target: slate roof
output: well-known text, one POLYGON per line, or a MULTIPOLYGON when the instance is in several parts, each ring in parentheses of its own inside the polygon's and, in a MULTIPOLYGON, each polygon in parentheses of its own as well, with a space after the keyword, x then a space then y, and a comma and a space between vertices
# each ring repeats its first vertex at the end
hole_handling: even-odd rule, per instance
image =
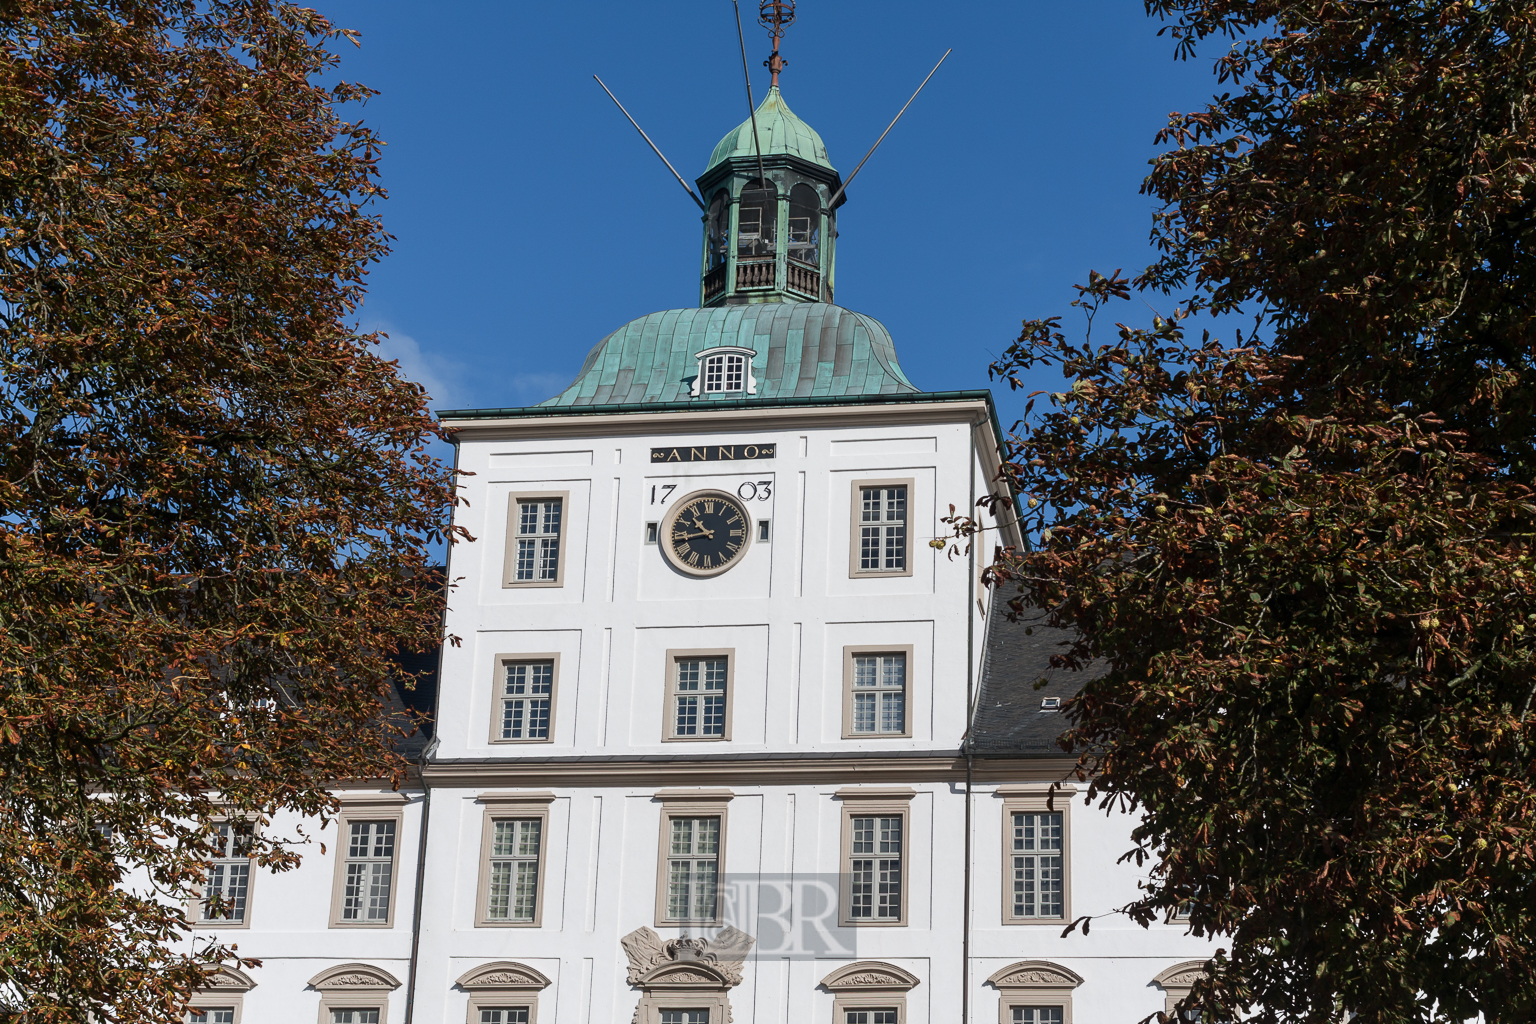
MULTIPOLYGON (((788 155, 833 170, 826 148, 819 134, 789 109, 777 86, 773 86, 755 112, 761 156, 788 155)), ((752 136, 752 119, 749 118, 726 135, 714 148, 705 172, 730 158, 753 158, 757 155, 752 136)))
POLYGON ((1042 711, 1042 697, 1058 697, 1064 701, 1078 692, 1097 672, 1096 666, 1080 672, 1051 668, 1050 656, 1060 651, 1070 632, 1042 625, 1046 612, 1028 609, 1018 622, 1010 622, 999 607, 989 623, 985 663, 975 711, 974 747, 979 758, 1067 756, 1055 741, 1069 724, 1059 711, 1042 711), (1034 684, 1043 677, 1047 683, 1042 689, 1034 690, 1034 684))
POLYGON ((704 349, 727 344, 755 349, 752 365, 757 382, 756 399, 845 397, 920 393, 900 368, 889 332, 877 319, 828 303, 774 303, 664 310, 631 321, 602 340, 589 353, 574 384, 539 406, 607 406, 691 401, 703 405, 715 400, 739 400, 740 392, 690 397, 691 384, 698 371, 695 356, 704 349))

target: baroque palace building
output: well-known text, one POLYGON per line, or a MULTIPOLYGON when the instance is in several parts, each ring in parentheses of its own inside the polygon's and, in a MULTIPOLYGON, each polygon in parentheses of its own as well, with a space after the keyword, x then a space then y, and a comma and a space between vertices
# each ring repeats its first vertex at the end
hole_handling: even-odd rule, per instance
MULTIPOLYGON (((818 134, 791 112, 775 84, 756 111, 764 182, 750 120, 723 137, 697 184, 706 206, 699 306, 636 318, 599 342, 568 389, 536 407, 444 412, 465 476, 458 520, 477 540, 452 550, 449 633, 435 680, 434 735, 415 752, 420 771, 403 791, 342 787, 342 810, 292 873, 259 876, 233 845, 208 882, 231 902, 230 916, 197 924, 263 961, 250 972, 223 971, 197 999, 189 1020, 227 1024, 729 1024, 872 1024, 1136 1022, 1180 997, 1212 950, 1175 921, 1145 930, 1113 915, 1064 938, 1067 921, 1110 912, 1136 895, 1138 871, 1122 863, 1132 819, 1091 807, 1071 784, 1048 796, 1073 765, 1056 747, 1060 704, 1081 682, 1048 666, 1057 635, 1006 621, 979 583, 980 560, 933 548, 950 505, 969 510, 998 473, 1000 430, 989 391, 924 393, 905 377, 889 332, 875 318, 833 304, 839 177, 818 134)), ((984 523, 1001 544, 1023 543, 1010 516, 984 523)), ((304 822, 279 816, 267 827, 295 832, 304 822)))

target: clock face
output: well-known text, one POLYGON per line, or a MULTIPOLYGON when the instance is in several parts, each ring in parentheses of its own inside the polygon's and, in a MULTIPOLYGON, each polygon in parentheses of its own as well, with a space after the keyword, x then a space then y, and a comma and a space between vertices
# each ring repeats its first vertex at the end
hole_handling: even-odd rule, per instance
POLYGON ((678 500, 663 522, 662 546, 672 564, 681 571, 694 576, 707 577, 723 573, 739 562, 751 540, 751 521, 745 507, 734 497, 720 491, 699 491, 678 500))

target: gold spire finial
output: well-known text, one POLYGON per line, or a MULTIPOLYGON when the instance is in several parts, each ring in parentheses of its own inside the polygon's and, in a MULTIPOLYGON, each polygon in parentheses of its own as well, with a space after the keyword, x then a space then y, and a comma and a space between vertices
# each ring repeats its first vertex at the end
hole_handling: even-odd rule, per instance
POLYGON ((759 25, 769 30, 772 36, 773 46, 772 52, 765 64, 771 72, 771 86, 777 87, 779 74, 787 64, 780 55, 779 49, 784 29, 793 24, 795 20, 795 0, 760 0, 759 25))

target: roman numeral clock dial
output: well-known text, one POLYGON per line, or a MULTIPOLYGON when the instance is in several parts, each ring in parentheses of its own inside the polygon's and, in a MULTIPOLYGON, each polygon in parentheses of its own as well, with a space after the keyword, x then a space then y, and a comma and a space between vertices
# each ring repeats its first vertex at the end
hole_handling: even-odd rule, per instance
POLYGON ((697 577, 708 577, 721 574, 739 563, 751 541, 751 520, 743 504, 734 496, 718 491, 698 491, 683 497, 675 503, 662 523, 661 547, 671 565, 683 573, 697 577))

